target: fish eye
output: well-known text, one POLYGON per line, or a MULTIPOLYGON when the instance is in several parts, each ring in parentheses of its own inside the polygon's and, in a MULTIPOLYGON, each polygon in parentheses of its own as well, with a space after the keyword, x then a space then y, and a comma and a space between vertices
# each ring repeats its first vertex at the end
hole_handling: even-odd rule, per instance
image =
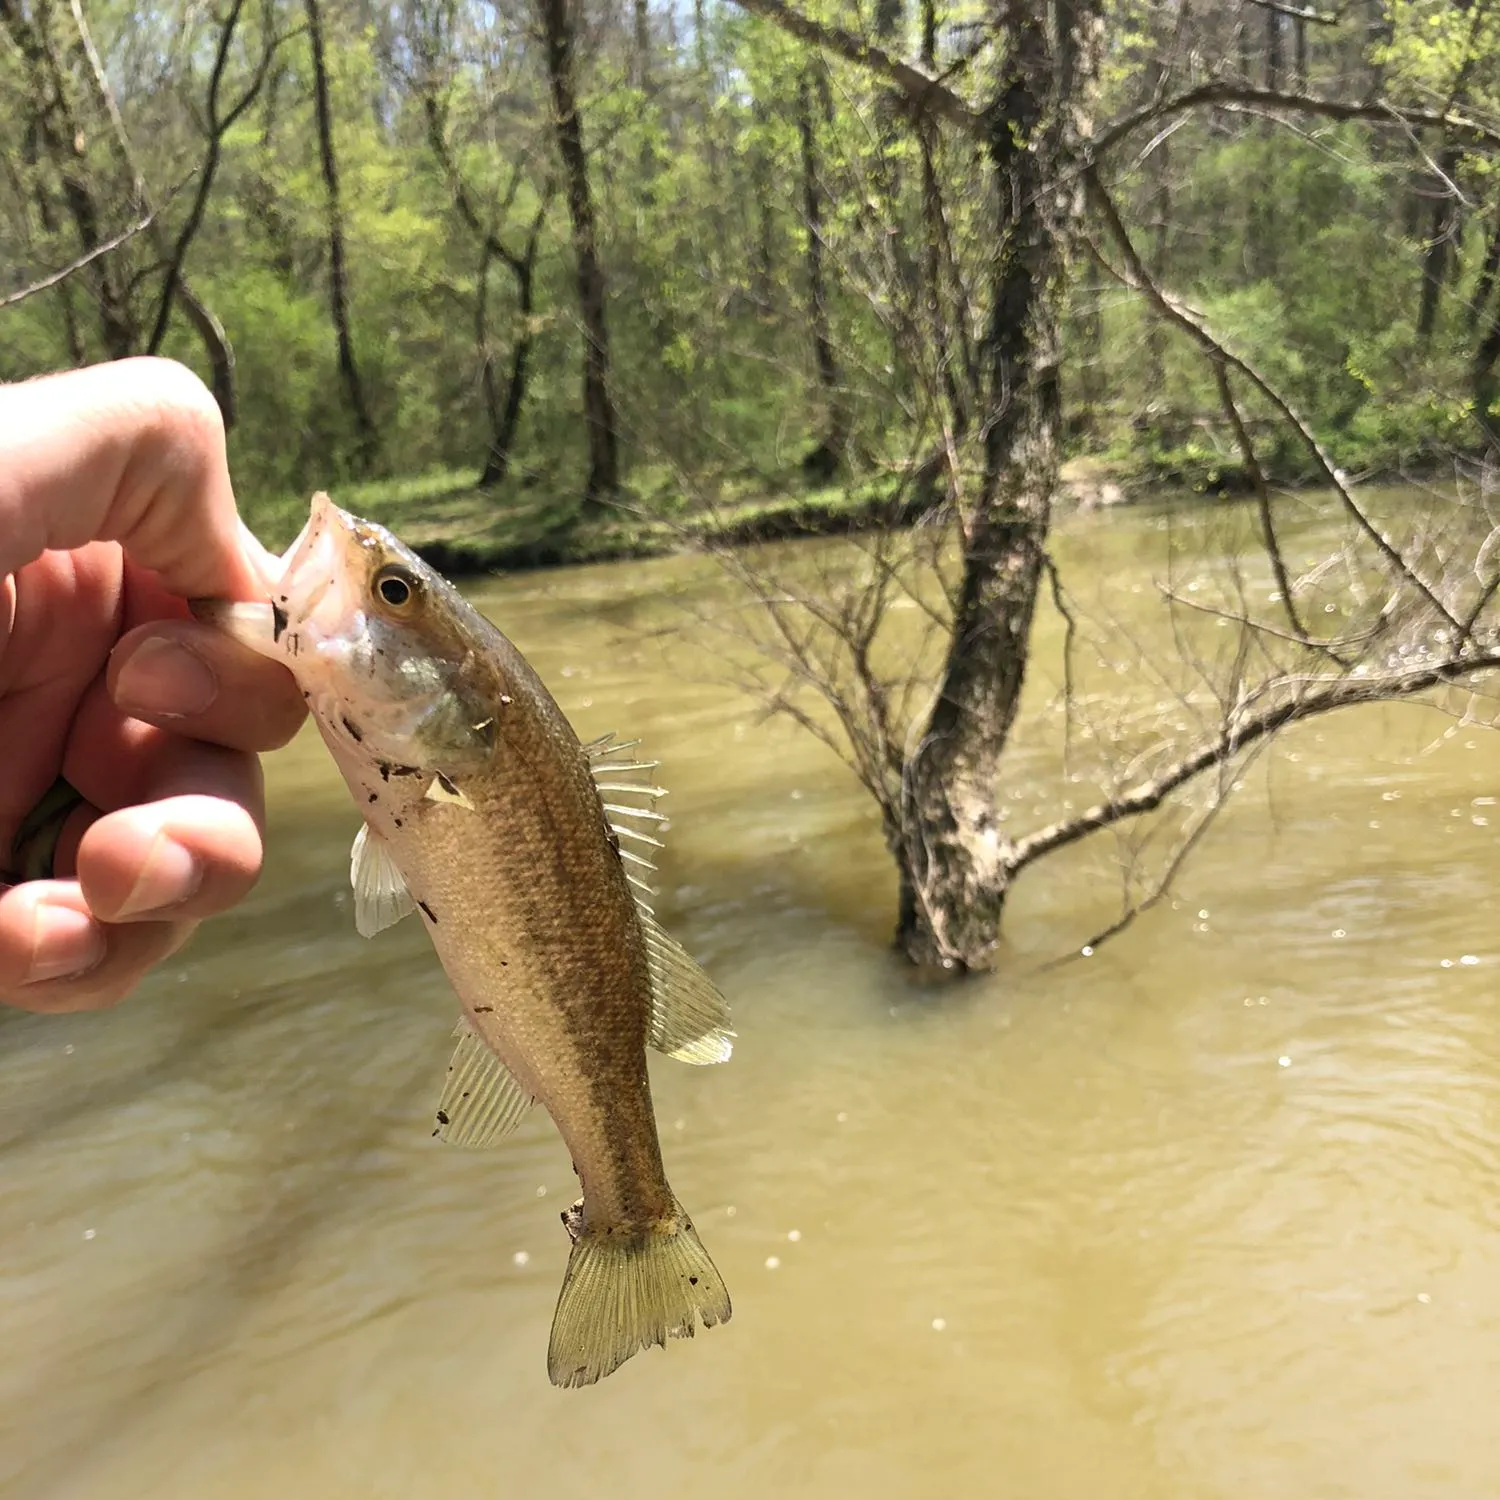
POLYGON ((375 584, 376 591, 385 604, 396 610, 404 609, 411 601, 416 591, 415 580, 409 571, 403 567, 393 565, 382 569, 376 577, 375 584))

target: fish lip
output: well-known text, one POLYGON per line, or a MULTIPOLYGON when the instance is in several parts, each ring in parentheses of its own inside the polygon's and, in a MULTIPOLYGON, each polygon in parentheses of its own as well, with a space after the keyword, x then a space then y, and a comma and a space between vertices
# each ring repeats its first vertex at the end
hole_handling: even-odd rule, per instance
POLYGON ((295 622, 300 623, 310 618, 335 582, 337 570, 330 565, 332 560, 320 557, 338 529, 352 534, 357 524, 354 518, 333 504, 326 492, 319 491, 312 498, 308 519, 299 535, 284 555, 284 565, 278 600, 295 622))

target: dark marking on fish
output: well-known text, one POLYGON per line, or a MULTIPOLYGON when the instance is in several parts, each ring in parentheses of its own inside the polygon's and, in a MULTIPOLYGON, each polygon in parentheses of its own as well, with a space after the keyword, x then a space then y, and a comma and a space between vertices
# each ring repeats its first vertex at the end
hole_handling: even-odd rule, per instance
POLYGON ((399 818, 394 818, 394 826, 399 829, 403 826, 403 820, 399 818))
POLYGON ((440 1125, 448 1125, 450 1122, 450 1117, 445 1110, 439 1109, 436 1113, 436 1119, 440 1125))
POLYGON ((450 778, 439 770, 436 775, 436 780, 445 793, 457 798, 460 794, 456 785, 450 778))
POLYGON ((362 732, 356 724, 347 716, 341 716, 341 722, 344 728, 353 739, 358 743, 362 743, 363 737, 362 732))
POLYGON ((696 1286, 699 1282, 699 1277, 695 1275, 689 1277, 690 1285, 696 1286))
POLYGON ((431 922, 436 926, 437 919, 431 907, 424 901, 419 901, 418 905, 422 911, 431 922))
POLYGON ((371 791, 368 795, 368 802, 371 804, 375 804, 378 800, 378 792, 371 791))
POLYGON ((377 763, 382 780, 389 781, 392 776, 400 777, 422 775, 419 768, 381 761, 377 763))
POLYGON ((279 642, 289 623, 289 615, 283 607, 273 601, 272 605, 273 617, 273 644, 279 642))
POLYGON ((476 1005, 473 1010, 477 1013, 493 1013, 495 1007, 488 1005, 476 1005))

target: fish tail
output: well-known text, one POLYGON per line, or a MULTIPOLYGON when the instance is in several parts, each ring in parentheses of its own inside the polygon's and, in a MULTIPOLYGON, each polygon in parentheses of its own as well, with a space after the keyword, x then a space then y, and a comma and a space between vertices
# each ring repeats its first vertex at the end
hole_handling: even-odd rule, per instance
POLYGON ((646 1228, 579 1225, 576 1218, 563 1216, 575 1238, 554 1318, 548 1356, 549 1377, 561 1387, 587 1386, 608 1375, 639 1350, 664 1344, 669 1337, 692 1337, 699 1318, 706 1328, 730 1320, 731 1305, 726 1286, 680 1205, 673 1217, 646 1228))

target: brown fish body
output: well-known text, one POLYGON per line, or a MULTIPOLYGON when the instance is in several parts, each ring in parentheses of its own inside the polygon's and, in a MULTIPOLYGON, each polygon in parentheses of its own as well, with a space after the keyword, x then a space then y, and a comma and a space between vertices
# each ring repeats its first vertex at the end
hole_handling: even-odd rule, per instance
POLYGON ((662 1165, 647 1074, 646 1041, 651 989, 646 949, 636 907, 582 747, 548 690, 498 631, 487 655, 505 661, 485 695, 497 705, 495 747, 489 765, 453 776, 471 807, 425 797, 432 770, 413 775, 399 764, 359 765, 339 735, 326 736, 349 781, 366 795, 366 820, 395 856, 470 1023, 553 1118, 569 1147, 584 1190, 586 1223, 626 1228, 668 1220, 676 1208, 662 1165))
POLYGON ((456 1145, 486 1145, 501 1138, 538 1099, 565 1137, 584 1191, 582 1207, 563 1216, 573 1243, 553 1326, 547 1366, 555 1384, 584 1386, 608 1374, 639 1350, 729 1319, 729 1294, 664 1174, 646 1064, 647 1045, 692 1064, 727 1060, 733 1038, 722 996, 635 895, 621 838, 656 845, 648 829, 663 821, 648 803, 660 790, 629 779, 653 763, 619 759, 626 746, 583 746, 543 683, 508 639, 394 537, 317 497, 273 599, 263 606, 202 604, 200 613, 291 668, 364 820, 350 857, 357 926, 366 937, 418 910, 464 1009, 434 1134, 456 1145))

